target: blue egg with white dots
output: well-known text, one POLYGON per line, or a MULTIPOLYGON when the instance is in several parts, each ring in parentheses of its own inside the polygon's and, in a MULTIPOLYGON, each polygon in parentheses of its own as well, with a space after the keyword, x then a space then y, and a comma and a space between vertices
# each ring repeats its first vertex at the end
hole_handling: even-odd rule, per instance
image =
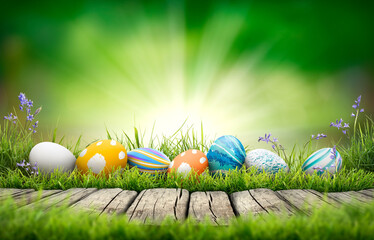
POLYGON ((340 170, 342 166, 342 158, 340 154, 336 149, 332 148, 324 148, 315 152, 309 156, 303 164, 302 166, 302 170, 306 173, 311 175, 316 171, 317 175, 321 175, 327 172, 331 174, 334 174, 340 170))
POLYGON ((226 135, 219 138, 213 143, 208 152, 207 157, 209 165, 209 171, 213 174, 220 172, 224 174, 230 170, 239 169, 241 168, 245 160, 246 154, 245 150, 242 144, 236 137, 230 135, 226 135))

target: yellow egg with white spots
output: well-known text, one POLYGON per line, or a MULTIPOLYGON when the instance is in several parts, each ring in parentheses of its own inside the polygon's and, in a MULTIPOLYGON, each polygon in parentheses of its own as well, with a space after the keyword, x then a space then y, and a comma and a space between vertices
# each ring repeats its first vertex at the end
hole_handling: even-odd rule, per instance
POLYGON ((125 168, 127 161, 127 152, 124 146, 118 142, 114 140, 101 140, 91 144, 80 153, 77 159, 76 163, 77 169, 84 173, 85 173, 90 169, 93 173, 98 174, 103 172, 106 174, 110 173, 114 169, 125 168))

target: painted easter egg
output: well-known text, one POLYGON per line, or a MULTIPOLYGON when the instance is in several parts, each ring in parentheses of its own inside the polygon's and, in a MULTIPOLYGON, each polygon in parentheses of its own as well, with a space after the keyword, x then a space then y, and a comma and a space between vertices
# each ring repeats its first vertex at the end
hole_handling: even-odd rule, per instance
POLYGON ((76 162, 77 169, 85 173, 90 169, 91 169, 93 173, 98 174, 102 171, 107 174, 119 168, 125 168, 127 161, 127 152, 124 146, 118 142, 114 140, 101 140, 91 144, 81 152, 76 162))
POLYGON ((150 148, 138 148, 128 153, 128 162, 130 167, 134 167, 135 166, 140 170, 138 171, 148 173, 152 174, 155 174, 155 171, 160 172, 158 173, 166 172, 169 166, 170 162, 169 158, 161 152, 158 151, 150 148))
POLYGON ((302 170, 306 172, 305 173, 309 174, 313 174, 314 171, 316 171, 318 175, 322 175, 324 172, 328 172, 332 174, 336 173, 337 172, 341 169, 342 165, 342 158, 338 151, 336 149, 332 148, 324 148, 317 151, 310 155, 302 165, 302 170))
POLYGON ((68 172, 73 170, 75 166, 76 159, 74 155, 66 148, 56 143, 50 142, 41 142, 33 147, 29 155, 29 161, 32 166, 37 166, 41 172, 48 173, 52 173, 56 169, 63 172, 68 172))
POLYGON ((207 154, 210 172, 214 174, 218 171, 225 173, 231 169, 233 170, 237 168, 241 168, 245 160, 246 154, 245 150, 243 146, 239 140, 233 136, 229 135, 225 135, 217 139, 212 145, 209 150, 207 154))
POLYGON ((177 173, 181 173, 185 176, 192 170, 199 175, 203 173, 208 167, 208 161, 206 155, 202 152, 198 150, 191 149, 180 154, 174 158, 172 162, 171 162, 167 171, 169 173, 173 171, 176 171, 177 173))
POLYGON ((247 155, 245 159, 245 164, 247 168, 253 167, 257 168, 259 172, 266 171, 264 172, 272 173, 276 173, 282 169, 287 172, 289 171, 289 167, 288 166, 282 158, 276 154, 268 150, 264 149, 257 149, 250 151, 247 155))

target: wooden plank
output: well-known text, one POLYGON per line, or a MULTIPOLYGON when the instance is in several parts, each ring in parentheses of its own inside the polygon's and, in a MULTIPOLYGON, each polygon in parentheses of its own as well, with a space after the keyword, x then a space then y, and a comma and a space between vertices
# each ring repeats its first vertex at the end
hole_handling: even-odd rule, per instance
POLYGON ((87 197, 91 194, 97 191, 97 189, 95 188, 87 188, 82 191, 78 191, 74 194, 73 194, 69 197, 62 199, 62 201, 58 202, 53 206, 58 207, 65 205, 70 206, 87 197))
POLYGON ((334 192, 328 193, 328 196, 342 203, 353 204, 358 204, 356 203, 363 204, 367 204, 372 202, 373 200, 373 198, 361 193, 352 191, 347 191, 349 192, 334 192))
POLYGON ((347 192, 330 192, 329 191, 328 196, 342 203, 353 205, 351 204, 366 204, 372 201, 372 198, 363 194, 358 193, 358 192, 349 191, 347 192))
MULTIPOLYGON (((37 206, 41 206, 46 209, 47 209, 55 205, 59 205, 60 206, 64 204, 69 205, 73 204, 68 200, 71 200, 76 194, 82 193, 87 189, 81 188, 74 188, 63 191, 42 199, 36 202, 30 204, 24 207, 33 208, 37 206)), ((73 202, 76 202, 83 197, 82 194, 80 194, 78 199, 75 197, 76 200, 73 202)), ((95 190, 97 189, 91 189, 91 192, 95 190)))
POLYGON ((60 190, 41 190, 39 191, 35 191, 29 192, 25 194, 16 196, 14 199, 15 203, 20 207, 31 203, 49 196, 58 193, 62 191, 60 190))
POLYGON ((99 215, 105 208, 122 190, 123 189, 117 188, 110 188, 108 189, 101 189, 90 194, 74 204, 71 207, 75 209, 84 211, 88 213, 89 214, 95 214, 99 215))
POLYGON ((155 189, 150 189, 144 190, 138 195, 134 201, 130 206, 126 212, 129 218, 129 221, 139 221, 144 223, 148 221, 152 223, 158 223, 167 217, 176 220, 182 220, 186 219, 187 215, 187 211, 189 196, 189 192, 184 189, 166 189, 159 188, 155 189))
POLYGON ((138 195, 136 191, 123 190, 123 191, 118 194, 109 204, 104 210, 102 213, 113 214, 115 213, 118 214, 125 212, 130 206, 134 201, 137 195, 138 195))
POLYGON ((297 209, 307 214, 308 215, 310 215, 313 208, 315 207, 320 208, 324 202, 321 198, 318 197, 314 194, 308 191, 299 189, 293 189, 291 190, 283 190, 277 191, 284 199, 297 209))
POLYGON ((321 199, 321 200, 326 202, 336 207, 340 206, 341 204, 340 202, 330 197, 329 197, 327 193, 322 193, 315 190, 309 189, 307 190, 305 190, 314 194, 321 199))
POLYGON ((374 191, 371 191, 374 189, 364 189, 366 190, 362 190, 358 191, 358 192, 363 194, 372 198, 374 198, 374 191))
POLYGON ((257 189, 253 189, 248 191, 254 199, 258 202, 260 206, 266 210, 268 212, 272 212, 277 215, 285 214, 290 215, 294 214, 295 211, 291 205, 282 199, 273 191, 269 189, 261 188, 257 189))
MULTIPOLYGON (((19 191, 13 190, 11 190, 10 192, 11 194, 12 192, 11 197, 14 199, 26 194, 36 191, 33 189, 16 189, 19 191)), ((4 200, 8 197, 10 196, 6 194, 8 193, 5 191, 3 196, 0 197, 0 201, 4 200)))
POLYGON ((371 203, 374 200, 373 197, 371 197, 365 194, 358 192, 353 191, 350 191, 346 193, 349 194, 355 198, 356 198, 360 201, 367 203, 371 203))
POLYGON ((0 198, 7 198, 7 197, 12 195, 16 193, 21 191, 21 189, 9 188, 1 188, 0 191, 0 198))
POLYGON ((221 225, 227 225, 230 219, 236 216, 235 215, 228 196, 225 192, 219 191, 214 191, 210 192, 195 192, 191 194, 188 215, 199 222, 204 221, 207 216, 214 224, 221 225))
POLYGON ((248 190, 245 191, 237 192, 231 194, 230 197, 233 207, 233 209, 236 214, 237 215, 242 216, 246 216, 249 214, 253 214, 251 215, 255 216, 262 213, 268 213, 267 210, 262 207, 252 196, 248 190))

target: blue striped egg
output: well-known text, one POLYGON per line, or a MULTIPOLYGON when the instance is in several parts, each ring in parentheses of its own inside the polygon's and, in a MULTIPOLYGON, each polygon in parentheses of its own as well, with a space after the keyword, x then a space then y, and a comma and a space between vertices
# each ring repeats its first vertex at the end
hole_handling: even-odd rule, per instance
POLYGON ((289 167, 288 166, 282 158, 276 154, 268 150, 264 149, 257 149, 250 151, 247 155, 245 159, 245 164, 247 168, 254 167, 260 172, 276 173, 282 169, 287 172, 289 171, 289 167))
POLYGON ((308 174, 312 174, 316 171, 318 175, 322 175, 324 172, 328 172, 332 174, 336 173, 337 172, 341 169, 342 165, 342 158, 338 151, 334 152, 333 148, 324 148, 315 152, 308 157, 307 160, 303 163, 302 168, 303 171, 308 174))
POLYGON ((212 145, 209 150, 207 154, 208 164, 209 162, 209 168, 210 172, 214 174, 218 171, 225 173, 231 169, 233 170, 237 168, 241 168, 245 160, 246 154, 245 150, 242 144, 238 139, 233 136, 229 135, 225 135, 217 139, 212 145))
POLYGON ((155 170, 156 171, 160 173, 166 172, 170 163, 170 161, 168 157, 162 153, 156 150, 149 148, 139 148, 128 152, 128 163, 130 167, 134 167, 136 166, 139 170, 141 172, 153 174, 155 174, 155 170))

